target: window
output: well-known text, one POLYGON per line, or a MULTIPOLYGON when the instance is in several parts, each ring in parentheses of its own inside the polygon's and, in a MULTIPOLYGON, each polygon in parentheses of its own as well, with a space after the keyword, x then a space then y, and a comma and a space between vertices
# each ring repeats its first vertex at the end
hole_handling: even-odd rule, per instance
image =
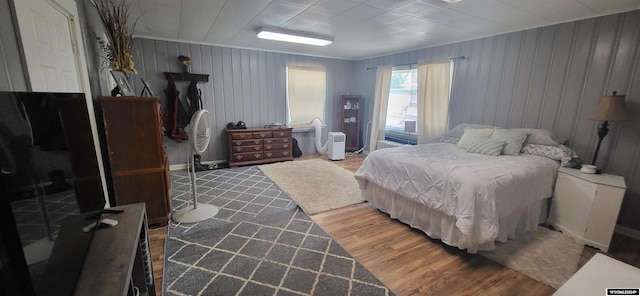
POLYGON ((326 70, 317 68, 287 67, 286 76, 287 86, 286 84, 287 104, 287 125, 294 126, 310 125, 313 120, 317 118, 323 120, 325 107, 326 91, 326 70))
MULTIPOLYGON (((386 121, 385 128, 385 139, 396 142, 408 144, 416 144, 416 130, 405 132, 405 122, 410 121, 417 122, 417 86, 418 76, 417 69, 412 69, 408 66, 404 68, 394 68, 391 78, 386 121)), ((412 126, 409 123, 407 127, 412 126)))

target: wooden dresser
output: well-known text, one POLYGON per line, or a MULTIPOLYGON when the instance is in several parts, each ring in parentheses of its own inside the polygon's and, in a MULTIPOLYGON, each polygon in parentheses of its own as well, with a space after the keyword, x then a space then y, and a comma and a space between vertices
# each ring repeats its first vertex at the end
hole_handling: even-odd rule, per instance
POLYGON ((246 129, 226 129, 229 145, 229 163, 230 167, 235 167, 243 165, 253 165, 258 164, 293 160, 292 153, 292 128, 250 128, 246 129))
POLYGON ((170 203, 170 180, 169 165, 165 150, 164 138, 161 127, 159 103, 157 98, 147 97, 100 97, 105 137, 108 154, 110 174, 107 178, 117 206, 141 202, 145 202, 149 224, 167 224, 171 210, 170 203))

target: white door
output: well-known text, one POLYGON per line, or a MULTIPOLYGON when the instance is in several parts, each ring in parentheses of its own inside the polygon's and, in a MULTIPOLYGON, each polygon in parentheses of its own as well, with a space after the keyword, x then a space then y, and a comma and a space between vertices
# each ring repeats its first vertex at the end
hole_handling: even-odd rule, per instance
POLYGON ((75 50, 74 18, 69 12, 52 0, 15 0, 14 2, 23 49, 27 67, 27 73, 32 91, 67 92, 84 92, 81 86, 75 50))

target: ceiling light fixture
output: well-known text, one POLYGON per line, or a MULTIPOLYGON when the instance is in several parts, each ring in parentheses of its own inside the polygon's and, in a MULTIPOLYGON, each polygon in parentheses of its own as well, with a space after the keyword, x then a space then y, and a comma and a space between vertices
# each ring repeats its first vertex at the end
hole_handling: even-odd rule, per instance
POLYGON ((450 3, 454 3, 462 1, 460 0, 442 0, 442 1, 450 3))
POLYGON ((333 43, 333 38, 307 32, 303 32, 284 29, 280 28, 265 27, 261 27, 257 30, 256 34, 258 38, 272 40, 289 42, 305 44, 319 46, 325 46, 333 43))

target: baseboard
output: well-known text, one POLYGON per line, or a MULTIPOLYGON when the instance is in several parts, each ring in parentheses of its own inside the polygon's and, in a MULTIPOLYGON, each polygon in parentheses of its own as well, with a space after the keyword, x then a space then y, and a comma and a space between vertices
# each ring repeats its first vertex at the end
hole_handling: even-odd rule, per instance
POLYGON ((619 225, 616 225, 615 228, 615 232, 635 239, 640 240, 640 231, 623 226, 619 225))
MULTIPOLYGON (((170 165, 169 167, 170 171, 186 170, 187 168, 187 164, 185 163, 183 164, 178 164, 170 165)), ((216 164, 225 163, 228 161, 222 160, 217 160, 213 161, 203 161, 200 163, 205 164, 216 164)))

